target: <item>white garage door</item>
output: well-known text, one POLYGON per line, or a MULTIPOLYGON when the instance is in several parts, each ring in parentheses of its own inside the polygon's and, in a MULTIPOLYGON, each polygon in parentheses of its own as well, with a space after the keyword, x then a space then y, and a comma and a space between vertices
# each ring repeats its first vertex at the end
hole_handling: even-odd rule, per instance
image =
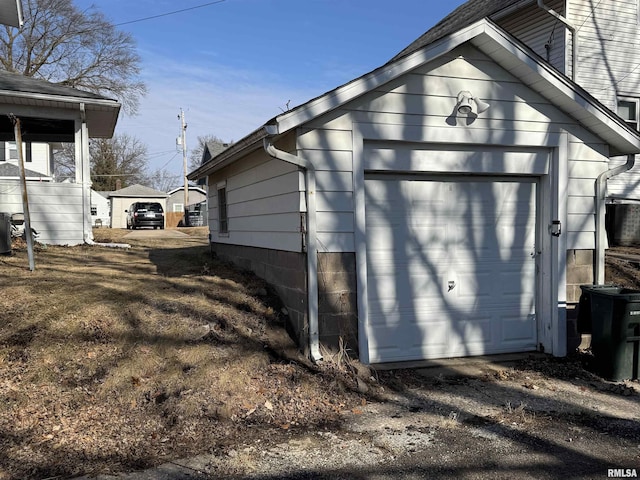
POLYGON ((448 181, 369 176, 365 181, 366 199, 368 338, 370 362, 381 362, 529 351, 536 349, 535 292, 536 184, 528 181, 466 181, 454 179, 448 181))

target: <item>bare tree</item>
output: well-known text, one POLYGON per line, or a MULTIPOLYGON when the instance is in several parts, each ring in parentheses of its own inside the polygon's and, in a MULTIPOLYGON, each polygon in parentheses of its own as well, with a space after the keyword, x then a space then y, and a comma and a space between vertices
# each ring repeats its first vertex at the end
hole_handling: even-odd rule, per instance
POLYGON ((122 188, 137 183, 147 183, 146 167, 147 161, 147 146, 136 138, 125 134, 119 134, 110 139, 93 139, 90 146, 91 166, 91 176, 94 189, 100 191, 116 190, 116 185, 119 179, 122 188))
POLYGON ((76 168, 75 159, 75 144, 71 143, 63 143, 60 148, 54 151, 54 174, 56 181, 62 181, 75 178, 75 172, 76 168))
POLYGON ((144 83, 139 80, 140 68, 140 58, 136 52, 134 39, 130 34, 120 31, 100 12, 92 8, 81 12, 70 0, 23 0, 25 24, 20 30, 9 27, 0 28, 0 66, 6 70, 99 94, 104 96, 119 99, 126 113, 136 113, 140 98, 146 91, 144 83))
POLYGON ((155 171, 148 177, 147 186, 163 192, 167 192, 175 188, 183 186, 182 182, 183 178, 182 175, 177 175, 165 169, 155 171))
POLYGON ((190 151, 189 170, 190 172, 198 168, 202 163, 202 158, 205 146, 209 145, 210 154, 216 155, 233 143, 233 141, 227 142, 214 135, 210 134, 198 137, 198 146, 190 151))

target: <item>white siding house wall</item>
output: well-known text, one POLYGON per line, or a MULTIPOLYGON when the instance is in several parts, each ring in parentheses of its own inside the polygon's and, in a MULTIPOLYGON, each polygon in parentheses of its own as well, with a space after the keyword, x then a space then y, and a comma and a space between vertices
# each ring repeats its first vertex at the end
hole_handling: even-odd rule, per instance
POLYGON ((214 174, 209 176, 209 223, 213 242, 296 252, 302 252, 301 213, 306 211, 304 201, 304 177, 297 167, 285 162, 273 159, 261 150, 250 155, 249 159, 241 164, 234 164, 214 174), (227 196, 228 234, 220 234, 218 223, 218 186, 219 182, 224 182, 227 196))
MULTIPOLYGON (((297 147, 299 156, 313 160, 318 170, 318 231, 321 252, 353 252, 353 176, 350 166, 353 162, 352 146, 353 126, 355 122, 375 134, 376 130, 383 136, 391 132, 392 140, 406 142, 427 142, 445 150, 441 153, 434 151, 439 161, 421 168, 426 172, 446 173, 437 163, 443 164, 448 154, 445 149, 479 149, 502 145, 507 152, 510 146, 536 148, 564 132, 569 132, 568 159, 567 225, 562 228, 568 235, 568 249, 593 249, 595 245, 595 178, 608 167, 607 148, 599 140, 553 106, 543 97, 527 88, 511 75, 475 49, 461 47, 436 65, 428 65, 388 84, 335 112, 316 119, 300 130, 297 147), (451 116, 459 90, 469 90, 492 106, 470 125, 450 125, 456 118, 451 116)), ((396 157, 384 165, 378 159, 375 164, 367 163, 366 150, 364 167, 371 170, 420 171, 420 164, 404 164, 396 157)), ((481 168, 470 166, 468 172, 481 168)))
MULTIPOLYGON (((565 26, 534 3, 521 9, 517 13, 498 19, 497 23, 551 64, 561 72, 570 72, 570 64, 566 62, 570 55, 570 49, 565 53, 567 43, 570 47, 570 36, 567 35, 565 26)), ((564 0, 554 0, 545 2, 547 6, 559 13, 564 14, 564 0)))
POLYGON ((32 151, 31 156, 33 160, 29 163, 25 163, 25 167, 30 170, 33 170, 44 174, 48 176, 52 176, 51 159, 51 153, 49 145, 44 143, 32 143, 31 147, 32 151))
MULTIPOLYGON (((568 0, 568 16, 570 21, 580 26, 579 35, 580 42, 579 83, 606 106, 615 112, 619 98, 631 98, 640 99, 640 51, 637 47, 640 43, 638 0, 620 0, 596 3, 595 9, 593 2, 586 0, 568 0)), ((607 197, 631 200, 640 200, 640 164, 630 170, 607 181, 607 197)), ((625 163, 626 158, 613 158, 609 164, 608 169, 625 163)))
POLYGON ((333 127, 313 129, 302 129, 297 142, 298 154, 302 157, 313 162, 316 169, 317 211, 317 227, 319 251, 324 252, 353 252, 355 248, 354 233, 353 170, 352 151, 353 147, 351 127, 351 122, 348 117, 344 117, 348 122, 340 121, 336 122, 333 127))
POLYGON ((640 96, 640 51, 638 47, 640 36, 638 25, 638 0, 621 0, 598 2, 596 6, 592 0, 568 0, 568 18, 575 25, 579 26, 579 64, 578 83, 609 108, 616 112, 617 96, 640 96))
MULTIPOLYGON (((31 143, 31 162, 27 156, 27 143, 23 143, 23 157, 25 161, 25 168, 29 170, 37 172, 47 177, 52 176, 52 169, 51 150, 49 144, 43 143, 31 143)), ((0 142, 0 148, 4 149, 4 158, 6 162, 14 165, 18 165, 18 158, 11 158, 12 154, 15 156, 17 151, 14 142, 0 142)))
MULTIPOLYGON (((48 244, 71 245, 83 243, 82 185, 77 184, 41 182, 28 182, 27 187, 31 225, 39 234, 38 242, 48 244)), ((22 197, 19 181, 15 180, 1 180, 0 185, 0 203, 4 211, 8 213, 23 213, 22 197)))
MULTIPOLYGON (((640 201, 640 161, 636 158, 636 163, 632 169, 614 177, 608 180, 607 185, 607 198, 610 199, 615 203, 618 199, 623 199, 625 203, 629 200, 634 203, 640 201)), ((626 157, 615 157, 610 160, 609 168, 613 168, 619 165, 626 163, 626 157)))
POLYGON ((95 210, 95 216, 93 213, 91 216, 92 225, 96 226, 96 224, 106 227, 110 227, 110 201, 99 193, 97 191, 91 190, 91 202, 92 214, 95 210))

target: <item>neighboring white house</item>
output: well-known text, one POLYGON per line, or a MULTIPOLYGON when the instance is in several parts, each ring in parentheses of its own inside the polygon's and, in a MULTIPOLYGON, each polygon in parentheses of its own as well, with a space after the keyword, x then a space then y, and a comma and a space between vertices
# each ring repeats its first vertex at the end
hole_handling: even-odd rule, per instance
MULTIPOLYGON (((53 154, 49 144, 41 143, 23 142, 23 156, 25 168, 33 172, 38 172, 42 178, 53 178, 53 154)), ((15 141, 5 142, 0 142, 0 165, 13 165, 18 166, 18 153, 15 141)))
POLYGON ((91 192, 91 217, 93 226, 107 227, 111 227, 110 212, 110 201, 108 197, 111 192, 99 192, 92 189, 91 192))
POLYGON ((211 245, 217 254, 255 271, 276 287, 290 314, 290 328, 301 345, 307 345, 313 358, 320 357, 319 342, 337 346, 341 340, 365 362, 371 363, 540 350, 560 356, 567 354, 567 293, 573 291, 568 279, 582 271, 578 262, 567 263, 568 254, 591 259, 586 284, 593 281, 593 268, 604 265, 604 251, 598 248, 601 206, 595 194, 596 179, 609 168, 609 157, 640 153, 640 135, 597 100, 492 21, 483 18, 469 24, 469 17, 458 25, 454 22, 374 71, 280 115, 191 173, 189 179, 208 178, 211 245))
POLYGON ((108 138, 113 135, 120 108, 119 102, 90 93, 41 80, 3 71, 0 75, 0 143, 0 157, 4 152, 4 159, 0 164, 6 175, 0 175, 0 212, 16 213, 24 211, 16 160, 17 152, 12 143, 15 139, 15 131, 10 116, 20 120, 27 178, 27 189, 32 227, 40 233, 38 240, 43 243, 73 245, 92 240, 91 198, 91 180, 89 174, 89 138, 108 138), (49 143, 76 143, 75 179, 67 183, 52 182, 49 143))
MULTIPOLYGON (((168 196, 167 201, 167 211, 177 213, 184 213, 184 187, 178 187, 167 192, 168 196)), ((207 199, 206 191, 202 188, 193 186, 189 186, 188 193, 188 205, 200 204, 207 199)))

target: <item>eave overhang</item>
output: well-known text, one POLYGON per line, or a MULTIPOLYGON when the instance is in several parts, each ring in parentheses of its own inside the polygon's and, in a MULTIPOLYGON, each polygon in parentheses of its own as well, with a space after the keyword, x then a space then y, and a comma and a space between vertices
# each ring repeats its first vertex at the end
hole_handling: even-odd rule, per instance
MULTIPOLYGON (((115 130, 121 106, 117 101, 104 98, 81 97, 16 91, 12 90, 0 90, 0 109, 2 113, 11 111, 17 116, 24 116, 41 119, 67 121, 80 117, 80 106, 84 104, 85 116, 90 138, 111 138, 115 130)), ((66 126, 61 128, 66 131, 66 126)), ((60 139, 58 141, 70 141, 60 139)))

